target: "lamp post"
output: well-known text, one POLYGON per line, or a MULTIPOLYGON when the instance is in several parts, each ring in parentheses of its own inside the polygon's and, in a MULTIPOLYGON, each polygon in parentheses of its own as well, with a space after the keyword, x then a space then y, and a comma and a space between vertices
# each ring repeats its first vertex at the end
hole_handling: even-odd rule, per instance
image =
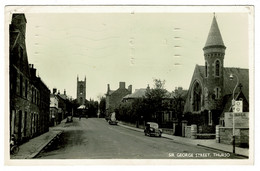
POLYGON ((233 149, 233 153, 235 153, 235 115, 234 117, 235 113, 234 108, 233 108, 235 104, 235 96, 234 98, 235 91, 238 86, 239 82, 238 76, 234 74, 230 74, 230 80, 233 80, 235 75, 236 78, 237 80, 236 86, 234 87, 233 94, 232 105, 233 119, 233 134, 232 139, 233 149))

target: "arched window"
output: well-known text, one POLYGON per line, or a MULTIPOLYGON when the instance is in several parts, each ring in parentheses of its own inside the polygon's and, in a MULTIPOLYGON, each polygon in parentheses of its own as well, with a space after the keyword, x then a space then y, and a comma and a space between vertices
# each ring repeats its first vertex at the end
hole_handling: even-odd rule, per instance
POLYGON ((194 84, 193 91, 193 103, 192 101, 193 107, 193 111, 199 111, 201 108, 201 93, 202 93, 200 84, 197 82, 194 84))
POLYGON ((215 95, 215 99, 219 99, 221 96, 221 88, 217 87, 214 89, 215 95))
POLYGON ((220 76, 220 63, 218 59, 215 64, 215 70, 216 70, 215 74, 216 76, 220 76))
POLYGON ((205 77, 208 77, 208 64, 209 63, 205 62, 205 77))

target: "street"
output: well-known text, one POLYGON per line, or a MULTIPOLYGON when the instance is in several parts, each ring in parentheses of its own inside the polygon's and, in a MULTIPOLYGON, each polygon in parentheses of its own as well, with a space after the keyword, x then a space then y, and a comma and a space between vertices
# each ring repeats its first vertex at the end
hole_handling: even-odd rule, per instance
POLYGON ((202 147, 176 143, 172 140, 164 138, 154 137, 149 137, 140 132, 134 131, 120 126, 110 125, 102 118, 80 118, 73 118, 73 122, 64 124, 66 126, 62 128, 64 132, 61 134, 60 141, 56 146, 39 154, 36 158, 41 159, 226 159, 243 158, 243 157, 219 151, 207 149, 202 147))

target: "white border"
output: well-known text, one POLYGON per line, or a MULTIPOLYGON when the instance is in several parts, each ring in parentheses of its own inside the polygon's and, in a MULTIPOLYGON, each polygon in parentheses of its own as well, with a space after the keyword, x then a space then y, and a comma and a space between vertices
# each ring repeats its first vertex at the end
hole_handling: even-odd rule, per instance
MULTIPOLYGON (((259 16, 258 7, 256 1, 236 1, 232 0, 227 2, 218 0, 219 1, 202 1, 190 2, 183 0, 185 1, 175 1, 173 5, 228 5, 242 5, 246 4, 255 5, 256 18, 259 18, 256 16, 259 16)), ((30 4, 44 5, 48 4, 49 5, 78 5, 87 4, 82 1, 65 1, 67 2, 56 1, 54 2, 49 0, 37 2, 31 1, 28 2, 15 0, 11 0, 7 2, 5 1, 0 3, 3 10, 4 6, 8 4, 13 5, 19 5, 17 4, 24 5, 32 5, 30 4)), ((257 73, 258 69, 255 66, 256 70, 255 71, 256 75, 255 76, 254 71, 251 70, 250 75, 254 75, 256 80, 255 82, 251 77, 250 80, 250 85, 254 84, 255 83, 255 87, 258 87, 257 73)), ((0 61, 1 74, 0 78, 4 78, 4 77, 3 71, 7 72, 6 71, 4 67, 4 60, 1 56, 0 61)), ((160 5, 171 4, 173 4, 167 1, 160 1, 160 3, 152 1, 147 4, 151 5, 160 4, 160 5)), ((92 5, 96 4, 94 5, 113 4, 119 4, 115 2, 109 3, 97 1, 96 1, 88 4, 92 5)), ((255 52, 251 52, 254 53, 249 55, 253 55, 257 56, 259 47, 258 41, 256 38, 255 47, 255 52)), ((250 66, 254 67, 254 65, 258 66, 259 62, 260 61, 255 58, 250 61, 250 66)), ((142 164, 137 161, 131 160, 131 162, 121 160, 120 163, 126 165, 131 164, 129 165, 133 164, 132 162, 137 162, 136 164, 142 164)), ((149 164, 157 164, 159 161, 161 165, 162 164, 168 164, 164 162, 159 160, 153 161, 155 160, 150 160, 149 164)), ((60 164, 64 165, 64 163, 59 163, 62 161, 57 160, 55 161, 51 161, 50 165, 60 165, 60 164)), ((72 161, 73 163, 77 165, 81 165, 83 161, 77 160, 78 161, 72 160, 72 161)), ((7 106, 6 105, 2 105, 6 102, 1 98, 1 104, 0 108, 2 109, 7 106)), ((250 104, 254 104, 254 100, 256 100, 255 103, 258 104, 257 101, 258 103, 257 97, 254 99, 250 99, 250 104)), ((258 116, 256 115, 254 119, 250 120, 250 125, 254 123, 254 121, 257 121, 258 116)), ((126 4, 140 4, 140 2, 131 1, 133 2, 129 2, 126 4)), ((5 91, 3 86, 1 83, 1 94, 4 94, 5 91)), ((102 164, 109 165, 111 165, 111 161, 106 162, 104 161, 103 160, 102 164)), ((1 43, 1 47, 0 51, 3 52, 5 51, 2 48, 5 46, 3 44, 2 46, 3 40, 1 43)), ((29 160, 24 163, 25 164, 28 162, 29 165, 33 164, 31 160, 29 160)), ((254 106, 250 105, 250 111, 254 111, 254 106)), ((188 160, 189 164, 197 164, 192 161, 193 160, 188 160)), ((178 160, 173 160, 175 164, 182 164, 177 161, 178 160)), ((203 164, 209 164, 206 160, 202 160, 203 164)), ((38 166, 39 162, 35 160, 32 161, 38 166)), ((1 16, 1 22, 4 17, 2 11, 1 16)), ((4 36, 4 32, 2 27, 1 26, 1 32, 4 36)), ((257 115, 258 110, 257 105, 255 111, 257 115)), ((253 32, 252 35, 249 36, 254 40, 253 32)), ((256 29, 254 30, 259 30, 258 25, 256 25, 256 29)), ((91 165, 94 163, 90 160, 89 163, 91 165)), ((245 168, 239 168, 238 166, 237 170, 242 169, 247 169, 245 168)), ((257 31, 254 37, 258 37, 257 31)), ((254 94, 258 94, 257 88, 254 94)), ((258 144, 256 139, 255 138, 255 143, 252 144, 258 144)), ((257 135, 257 130, 254 131, 255 135, 257 135)), ((227 162, 223 164, 230 164, 227 160, 227 162)), ((252 18, 251 23, 255 22, 252 18)), ((45 162, 41 163, 45 166, 45 162)), ((1 118, 2 121, 4 121, 4 118, 1 118)), ((0 130, 4 130, 4 126, 3 128, 0 130)), ((250 151, 250 154, 252 154, 252 151, 250 151)), ((215 161, 214 164, 218 164, 215 161)), ((1 147, 1 151, 2 153, 2 149, 1 147)), ((186 159, 186 163, 187 165, 187 161, 186 159)), ((144 1, 143 4, 145 5, 144 1)), ((68 161, 69 163, 69 160, 65 160, 68 161)), ((195 162, 198 161, 197 159, 195 162)), ((242 164, 241 161, 240 164, 242 164)), ((3 125, 5 124, 0 124, 3 125)), ((257 129, 257 124, 256 127, 257 129)), ((250 146, 252 145, 251 143, 250 146)))

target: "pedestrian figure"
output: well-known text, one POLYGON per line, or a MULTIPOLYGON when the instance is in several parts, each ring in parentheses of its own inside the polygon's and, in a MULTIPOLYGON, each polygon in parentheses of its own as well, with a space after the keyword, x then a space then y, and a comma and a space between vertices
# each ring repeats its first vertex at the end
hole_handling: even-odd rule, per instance
POLYGON ((79 117, 79 120, 81 120, 81 114, 79 117))

